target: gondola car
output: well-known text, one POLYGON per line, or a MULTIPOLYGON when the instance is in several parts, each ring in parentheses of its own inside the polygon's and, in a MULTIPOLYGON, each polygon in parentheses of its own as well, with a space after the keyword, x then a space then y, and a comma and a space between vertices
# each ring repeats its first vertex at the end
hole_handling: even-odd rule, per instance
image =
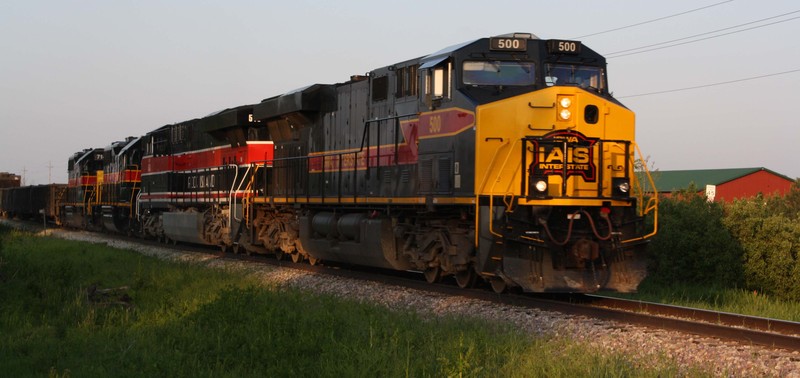
POLYGON ((38 185, 4 188, 0 188, 0 214, 7 218, 34 219, 44 219, 48 221, 56 222, 58 215, 58 205, 62 198, 66 186, 63 184, 48 184, 46 185, 38 185))

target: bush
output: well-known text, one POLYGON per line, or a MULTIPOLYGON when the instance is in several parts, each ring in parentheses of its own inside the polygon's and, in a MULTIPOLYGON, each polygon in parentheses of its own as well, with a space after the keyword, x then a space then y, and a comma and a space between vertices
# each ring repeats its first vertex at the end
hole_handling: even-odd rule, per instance
POLYGON ((723 287, 736 287, 742 283, 742 269, 741 262, 742 250, 723 224, 724 211, 720 204, 708 202, 704 196, 698 195, 694 188, 690 187, 684 192, 678 193, 672 197, 661 199, 659 209, 659 231, 649 247, 650 265, 650 279, 659 284, 668 285, 673 283, 707 285, 723 287))
POLYGON ((743 266, 745 287, 754 290, 762 291, 780 298, 794 300, 800 299, 800 222, 800 192, 796 183, 792 191, 785 197, 772 198, 765 200, 760 197, 744 200, 737 200, 726 208, 725 224, 744 249, 743 266))

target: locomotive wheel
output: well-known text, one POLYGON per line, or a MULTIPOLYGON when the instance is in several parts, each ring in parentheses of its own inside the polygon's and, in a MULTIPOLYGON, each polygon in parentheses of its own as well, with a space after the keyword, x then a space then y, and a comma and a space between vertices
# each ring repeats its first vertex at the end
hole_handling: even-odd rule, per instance
POLYGON ((276 251, 274 252, 276 259, 276 260, 281 261, 283 259, 284 255, 285 254, 281 251, 276 251))
POLYGON ((507 285, 505 281, 501 278, 499 278, 495 277, 490 280, 490 283, 492 288, 495 293, 501 294, 506 291, 507 287, 507 285))
POLYGON ((427 268, 424 273, 425 278, 428 283, 434 283, 438 282, 441 278, 441 270, 439 266, 435 267, 427 268))
POLYGON ((317 265, 318 264, 320 260, 316 258, 309 255, 308 258, 309 264, 313 266, 317 265))
POLYGON ((457 272, 454 276, 459 287, 463 289, 473 287, 476 281, 477 276, 473 268, 469 267, 465 270, 457 272))

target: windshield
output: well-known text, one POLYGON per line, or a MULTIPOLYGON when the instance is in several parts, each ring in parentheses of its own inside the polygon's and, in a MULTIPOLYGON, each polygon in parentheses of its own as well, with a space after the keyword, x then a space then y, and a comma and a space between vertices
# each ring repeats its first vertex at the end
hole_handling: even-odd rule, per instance
POLYGON ((604 88, 603 69, 598 67, 560 64, 547 64, 545 67, 546 71, 545 78, 545 82, 547 86, 560 85, 576 85, 582 88, 592 88, 601 92, 604 88))
POLYGON ((468 61, 463 63, 463 83, 469 85, 517 86, 522 86, 533 85, 535 82, 535 72, 533 62, 489 61, 468 61))

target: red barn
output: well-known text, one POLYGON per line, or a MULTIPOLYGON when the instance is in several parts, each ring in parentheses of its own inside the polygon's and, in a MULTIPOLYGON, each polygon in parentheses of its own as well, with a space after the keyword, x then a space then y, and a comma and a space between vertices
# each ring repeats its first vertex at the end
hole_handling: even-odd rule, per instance
POLYGON ((705 192, 710 201, 719 201, 728 202, 738 198, 748 198, 760 194, 764 196, 783 195, 789 191, 795 180, 770 170, 763 167, 751 168, 717 169, 661 171, 653 172, 652 175, 659 193, 668 196, 674 192, 687 189, 692 183, 701 193, 705 192))

